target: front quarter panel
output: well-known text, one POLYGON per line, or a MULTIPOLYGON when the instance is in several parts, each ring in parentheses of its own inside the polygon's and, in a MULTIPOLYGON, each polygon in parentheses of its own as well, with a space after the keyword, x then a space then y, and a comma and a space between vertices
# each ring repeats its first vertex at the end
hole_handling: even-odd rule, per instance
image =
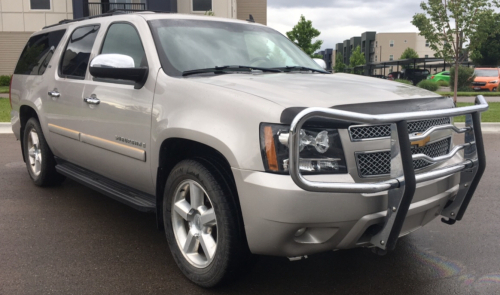
MULTIPOLYGON (((260 150, 259 135, 259 123, 264 122, 278 122, 283 108, 275 103, 238 91, 196 82, 197 77, 183 78, 173 78, 168 76, 160 69, 154 99, 152 121, 152 165, 158 165, 161 145, 168 138, 181 138, 195 141, 210 146, 223 154, 233 168, 263 171, 264 169, 260 150)), ((152 167, 153 173, 156 173, 156 168, 152 167)))

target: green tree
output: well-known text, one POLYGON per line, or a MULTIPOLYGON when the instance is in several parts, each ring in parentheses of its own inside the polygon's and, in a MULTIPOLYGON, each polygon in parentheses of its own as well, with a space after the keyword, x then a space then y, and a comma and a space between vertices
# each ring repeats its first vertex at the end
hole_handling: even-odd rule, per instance
MULTIPOLYGON (((464 61, 467 55, 463 52, 474 52, 478 44, 482 43, 485 38, 484 34, 476 34, 478 26, 478 20, 487 15, 492 13, 492 6, 500 7, 498 0, 427 0, 427 2, 421 2, 420 7, 426 13, 419 13, 415 14, 411 23, 419 29, 420 35, 424 36, 429 43, 431 49, 435 51, 435 57, 442 58, 448 61, 453 61, 455 66, 455 79, 458 79, 458 70, 460 62, 464 61), (468 45, 464 49, 464 43, 468 45)), ((456 103, 458 81, 454 81, 454 100, 456 103)))
POLYGON ((356 74, 362 74, 363 70, 357 70, 353 69, 357 66, 366 64, 366 60, 364 54, 364 53, 361 52, 361 50, 360 46, 357 46, 355 50, 351 53, 350 62, 349 66, 352 68, 351 73, 356 74))
POLYGON ((342 53, 339 52, 336 56, 335 61, 334 71, 337 73, 342 73, 345 71, 346 67, 346 66, 343 60, 344 60, 343 57, 342 53))
MULTIPOLYGON (((419 56, 417 52, 413 49, 409 47, 402 53, 400 59, 408 59, 419 58, 419 56)), ((403 65, 402 67, 406 69, 407 68, 413 68, 413 65, 411 64, 409 65, 403 65)))
POLYGON ((471 53, 471 58, 476 65, 500 66, 500 14, 493 14, 491 15, 486 15, 479 20, 478 30, 477 30, 476 34, 481 34, 487 37, 479 44, 478 45, 475 51, 471 53))
POLYGON ((322 40, 317 40, 313 42, 313 39, 318 37, 321 33, 316 29, 312 25, 312 21, 306 19, 302 14, 300 20, 294 27, 292 30, 286 33, 287 37, 298 46, 307 54, 311 57, 319 57, 313 54, 320 49, 323 42, 322 40))

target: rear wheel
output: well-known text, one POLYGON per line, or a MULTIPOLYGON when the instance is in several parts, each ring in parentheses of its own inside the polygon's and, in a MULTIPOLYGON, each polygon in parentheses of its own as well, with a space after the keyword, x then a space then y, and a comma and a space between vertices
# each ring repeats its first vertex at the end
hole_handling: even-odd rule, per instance
POLYGON ((223 174, 214 166, 204 161, 186 160, 181 162, 173 169, 168 178, 163 202, 164 222, 166 235, 173 257, 180 269, 191 281, 203 287, 213 287, 239 275, 250 266, 251 256, 244 235, 244 229, 240 228, 239 215, 234 197, 231 193, 223 174))
POLYGON ((496 86, 495 88, 492 89, 492 92, 496 92, 497 90, 496 86))
POLYGON ((23 147, 27 169, 30 176, 36 185, 41 186, 48 186, 61 183, 66 178, 57 172, 56 173, 55 165, 56 165, 54 157, 46 141, 41 129, 40 124, 36 118, 30 118, 25 125, 23 137, 23 147))

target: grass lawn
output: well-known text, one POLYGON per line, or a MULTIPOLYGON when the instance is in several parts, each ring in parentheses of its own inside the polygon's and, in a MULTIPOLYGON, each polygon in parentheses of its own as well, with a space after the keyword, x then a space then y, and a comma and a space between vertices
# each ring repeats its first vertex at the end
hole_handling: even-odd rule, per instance
MULTIPOLYGON (((490 102, 489 105, 489 110, 483 113, 482 112, 481 119, 482 117, 482 122, 500 122, 500 102, 490 102)), ((455 117, 454 120, 456 122, 465 122, 465 116, 461 116, 459 117, 455 117)), ((458 108, 459 107, 468 106, 473 105, 473 103, 460 103, 461 102, 457 103, 458 108)))
POLYGON ((0 122, 10 122, 10 114, 11 108, 10 103, 8 98, 0 98, 0 122))
MULTIPOLYGON (((457 96, 461 97, 462 96, 474 97, 478 95, 489 96, 493 96, 500 97, 500 92, 484 92, 480 91, 482 92, 459 92, 458 91, 457 96)), ((453 97, 454 93, 452 92, 435 92, 438 93, 440 95, 444 96, 448 96, 453 97)))
POLYGON ((9 86, 0 86, 0 93, 9 93, 9 86))

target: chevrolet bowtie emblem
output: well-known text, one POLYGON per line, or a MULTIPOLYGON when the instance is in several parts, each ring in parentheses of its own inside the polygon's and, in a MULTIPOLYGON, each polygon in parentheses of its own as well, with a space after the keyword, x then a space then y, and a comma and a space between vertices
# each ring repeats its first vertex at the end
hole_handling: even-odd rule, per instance
MULTIPOLYGON (((416 141, 412 141, 411 144, 414 145, 418 145, 418 147, 422 147, 426 146, 429 141, 430 143, 430 136, 428 136, 420 140, 416 141)), ((416 134, 417 136, 422 134, 416 134)))

